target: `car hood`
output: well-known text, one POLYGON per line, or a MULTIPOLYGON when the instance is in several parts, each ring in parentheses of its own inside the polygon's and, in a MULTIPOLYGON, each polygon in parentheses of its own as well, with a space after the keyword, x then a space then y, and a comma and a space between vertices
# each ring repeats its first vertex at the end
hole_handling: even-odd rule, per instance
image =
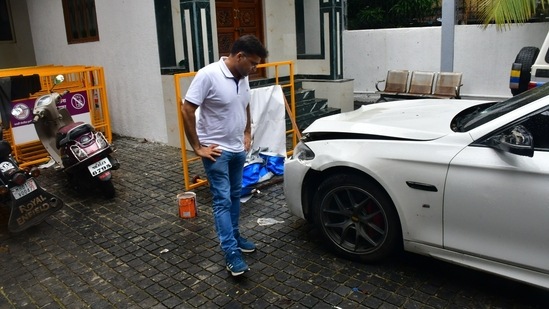
POLYGON ((317 120, 306 129, 303 133, 325 132, 363 134, 415 140, 430 140, 438 138, 453 132, 450 127, 451 120, 460 112, 469 107, 481 104, 488 101, 471 100, 428 99, 415 99, 417 100, 396 101, 364 105, 357 110, 321 118, 317 120))

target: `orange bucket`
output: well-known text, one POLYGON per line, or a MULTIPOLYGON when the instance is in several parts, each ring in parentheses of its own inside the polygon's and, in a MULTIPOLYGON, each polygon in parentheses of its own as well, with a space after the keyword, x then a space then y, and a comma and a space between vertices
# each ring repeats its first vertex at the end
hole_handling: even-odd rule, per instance
POLYGON ((185 192, 177 195, 178 204, 179 210, 179 216, 182 218, 192 218, 196 216, 197 215, 196 198, 196 194, 192 192, 185 192))

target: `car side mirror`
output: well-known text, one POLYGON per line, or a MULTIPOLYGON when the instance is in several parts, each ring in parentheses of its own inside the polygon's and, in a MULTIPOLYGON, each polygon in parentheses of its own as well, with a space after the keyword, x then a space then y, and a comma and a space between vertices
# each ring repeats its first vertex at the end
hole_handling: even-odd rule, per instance
POLYGON ((489 145, 494 148, 514 154, 524 156, 533 157, 534 153, 533 138, 530 132, 522 125, 517 125, 509 132, 501 134, 496 135, 489 139, 489 145))

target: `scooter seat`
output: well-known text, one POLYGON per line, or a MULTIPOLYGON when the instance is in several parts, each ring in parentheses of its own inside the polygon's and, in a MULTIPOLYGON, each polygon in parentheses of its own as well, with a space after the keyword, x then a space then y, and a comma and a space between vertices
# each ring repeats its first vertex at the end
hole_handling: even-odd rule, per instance
POLYGON ((77 122, 61 127, 57 133, 56 138, 56 144, 57 148, 64 146, 67 142, 73 141, 79 136, 86 133, 92 132, 94 131, 93 127, 89 124, 82 122, 77 122))

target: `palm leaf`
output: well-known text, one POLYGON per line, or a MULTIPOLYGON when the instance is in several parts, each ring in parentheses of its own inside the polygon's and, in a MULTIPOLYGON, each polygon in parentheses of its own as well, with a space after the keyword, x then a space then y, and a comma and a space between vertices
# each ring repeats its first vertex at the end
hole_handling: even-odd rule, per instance
POLYGON ((549 5, 549 0, 472 0, 466 1, 471 5, 475 5, 478 7, 480 16, 484 23, 484 27, 488 27, 488 24, 495 23, 498 30, 505 28, 509 28, 511 23, 524 23, 534 16, 538 7, 538 2, 543 8, 547 2, 549 5))

